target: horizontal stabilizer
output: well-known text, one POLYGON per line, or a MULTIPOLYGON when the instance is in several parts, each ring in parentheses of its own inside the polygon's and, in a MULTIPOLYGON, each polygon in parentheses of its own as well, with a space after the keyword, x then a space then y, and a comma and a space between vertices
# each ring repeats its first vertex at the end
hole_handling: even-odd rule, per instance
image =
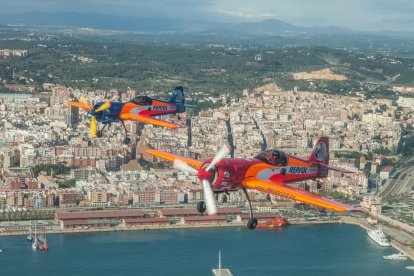
POLYGON ((198 107, 194 105, 184 104, 184 107, 189 108, 196 108, 198 107))
MULTIPOLYGON (((323 164, 317 164, 324 167, 330 170, 337 171, 343 173, 355 173, 352 171, 350 171, 343 168, 329 165, 323 164)), ((315 165, 314 163, 313 165, 315 165)))

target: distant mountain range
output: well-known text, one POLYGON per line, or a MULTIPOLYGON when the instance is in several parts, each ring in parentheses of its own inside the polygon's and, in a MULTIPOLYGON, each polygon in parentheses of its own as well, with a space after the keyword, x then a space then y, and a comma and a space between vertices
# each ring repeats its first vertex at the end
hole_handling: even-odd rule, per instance
POLYGON ((334 34, 338 35, 343 34, 349 35, 356 34, 364 34, 392 36, 398 36, 414 38, 414 32, 398 33, 385 31, 379 33, 369 32, 361 32, 345 28, 333 26, 325 27, 303 27, 297 26, 278 20, 272 19, 256 22, 234 23, 224 23, 198 20, 180 19, 175 19, 162 17, 158 18, 147 18, 125 17, 113 16, 95 13, 79 13, 71 12, 59 13, 37 12, 31 12, 27 13, 7 14, 0 14, 0 24, 6 25, 10 24, 14 25, 64 27, 89 28, 104 30, 116 30, 142 32, 150 33, 169 32, 203 32, 207 31, 218 32, 234 32, 241 34, 265 36, 278 35, 295 35, 302 34, 325 35, 334 34))

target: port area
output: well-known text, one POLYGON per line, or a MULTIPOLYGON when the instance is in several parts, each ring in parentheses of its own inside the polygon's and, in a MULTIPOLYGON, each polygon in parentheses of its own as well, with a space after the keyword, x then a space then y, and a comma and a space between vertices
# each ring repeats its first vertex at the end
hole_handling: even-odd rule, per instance
MULTIPOLYGON (((216 224, 205 224, 201 223, 193 224, 177 224, 155 225, 142 225, 130 227, 120 226, 97 228, 90 228, 86 227, 69 229, 63 229, 57 224, 50 220, 45 220, 43 221, 39 221, 40 227, 38 226, 43 233, 50 234, 72 234, 79 233, 102 232, 127 231, 143 231, 156 230, 179 229, 207 228, 228 227, 246 227, 245 223, 237 222, 232 222, 216 224)), ((383 225, 383 230, 386 235, 390 237, 392 246, 397 250, 401 252, 414 261, 414 233, 389 225, 383 225)), ((310 220, 299 218, 294 218, 288 219, 289 225, 318 224, 343 223, 347 224, 358 225, 366 230, 375 228, 375 226, 371 225, 367 222, 366 217, 340 216, 335 219, 319 220, 310 220)), ((27 231, 29 223, 28 221, 16 221, 12 222, 0 222, 0 236, 27 235, 27 231)))
MULTIPOLYGON (((383 232, 390 238, 391 242, 391 246, 408 257, 409 258, 414 261, 414 233, 407 231, 391 225, 392 224, 386 225, 382 224, 383 232)), ((348 216, 343 216, 340 221, 344 223, 358 225, 366 230, 375 228, 375 226, 370 225, 365 218, 354 217, 348 216)))

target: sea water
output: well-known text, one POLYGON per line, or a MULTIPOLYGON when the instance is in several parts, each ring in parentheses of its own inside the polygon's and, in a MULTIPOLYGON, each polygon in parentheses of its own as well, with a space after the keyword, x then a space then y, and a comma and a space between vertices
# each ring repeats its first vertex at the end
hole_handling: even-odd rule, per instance
POLYGON ((25 236, 0 237, 0 248, 4 249, 0 256, 0 275, 43 275, 80 275, 211 275, 211 269, 218 267, 218 254, 221 250, 222 267, 230 269, 234 275, 290 275, 294 276, 313 275, 349 275, 354 276, 379 275, 414 275, 413 271, 406 270, 405 266, 414 265, 414 261, 396 261, 384 260, 382 256, 396 253, 396 249, 381 247, 369 239, 365 231, 357 226, 342 224, 327 224, 323 225, 293 225, 278 229, 261 229, 251 230, 241 227, 222 228, 182 229, 112 232, 54 235, 48 235, 49 252, 33 251, 25 236))

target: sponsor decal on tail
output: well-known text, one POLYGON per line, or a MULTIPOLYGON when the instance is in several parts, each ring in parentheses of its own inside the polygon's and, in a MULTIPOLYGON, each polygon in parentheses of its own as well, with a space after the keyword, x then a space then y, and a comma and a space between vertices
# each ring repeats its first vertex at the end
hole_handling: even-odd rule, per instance
POLYGON ((317 177, 319 178, 323 178, 327 177, 328 173, 328 168, 325 166, 329 164, 329 138, 327 137, 320 137, 315 144, 315 145, 309 157, 308 162, 313 165, 317 165, 318 166, 317 177))
POLYGON ((326 165, 329 164, 329 138, 327 137, 320 137, 317 141, 309 157, 308 162, 312 164, 322 164, 326 165))
POLYGON ((317 175, 318 178, 322 178, 327 177, 328 173, 328 170, 332 170, 337 171, 343 173, 351 173, 353 172, 339 167, 329 165, 329 138, 327 137, 320 137, 317 142, 316 142, 311 154, 310 155, 308 160, 309 164, 318 166, 318 170, 317 175))
POLYGON ((196 106, 192 105, 185 104, 185 99, 184 90, 182 86, 176 86, 173 91, 171 98, 169 99, 169 103, 177 106, 177 112, 180 113, 185 112, 185 109, 188 108, 196 108, 196 106))
POLYGON ((182 86, 176 86, 173 91, 172 95, 169 101, 169 103, 177 105, 177 112, 181 112, 180 113, 185 111, 185 101, 184 90, 182 86))

